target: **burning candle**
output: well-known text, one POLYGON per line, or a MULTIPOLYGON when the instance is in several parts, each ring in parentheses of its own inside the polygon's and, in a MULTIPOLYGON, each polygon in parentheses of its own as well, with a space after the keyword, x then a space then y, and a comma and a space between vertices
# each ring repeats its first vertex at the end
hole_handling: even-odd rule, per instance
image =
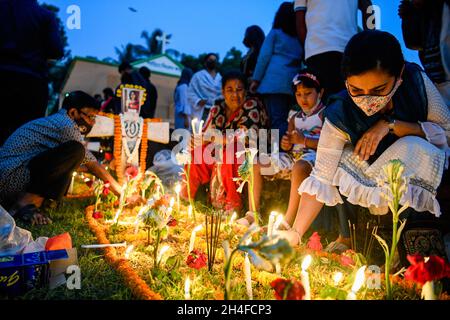
POLYGON ((190 286, 191 282, 189 277, 187 277, 185 281, 185 285, 184 290, 185 300, 189 300, 191 299, 190 290, 190 286))
POLYGON ((230 219, 229 224, 231 226, 232 226, 237 216, 237 213, 234 211, 230 219))
POLYGON ((197 117, 196 119, 195 117, 191 122, 192 130, 194 135, 196 135, 197 134, 196 129, 196 125, 198 121, 197 117))
POLYGON ((244 272, 246 284, 246 289, 249 300, 253 300, 253 296, 251 278, 251 268, 250 261, 248 255, 248 253, 245 253, 244 266, 244 272))
POLYGON ((309 267, 312 261, 312 256, 308 255, 303 259, 301 267, 302 268, 301 277, 301 281, 305 290, 305 296, 304 300, 311 300, 310 291, 309 273, 306 271, 309 267))
POLYGON ((267 232, 267 236, 270 237, 272 236, 273 232, 273 228, 275 220, 276 217, 278 213, 274 211, 273 210, 270 214, 268 223, 267 232))
POLYGON ((343 273, 341 272, 336 272, 333 276, 334 285, 337 286, 338 286, 341 281, 343 278, 343 273))
POLYGON ((276 221, 275 221, 273 229, 272 234, 275 234, 277 230, 278 230, 284 219, 283 215, 282 214, 278 214, 276 218, 276 221))
POLYGON ((179 214, 180 210, 180 200, 181 184, 179 183, 177 183, 175 187, 175 191, 177 196, 177 211, 179 214))
POLYGON ((355 280, 351 289, 347 296, 347 300, 355 300, 357 299, 356 296, 357 293, 364 283, 365 279, 365 272, 366 266, 362 266, 364 267, 359 268, 356 274, 355 280))
POLYGON ((174 206, 175 202, 175 201, 174 197, 171 197, 170 201, 169 205, 170 203, 170 208, 172 208, 174 206))
POLYGON ((194 228, 191 234, 190 242, 189 247, 189 253, 193 251, 195 242, 196 233, 202 229, 202 225, 198 225, 198 226, 194 228))
POLYGON ((275 267, 276 273, 278 276, 281 276, 281 265, 280 263, 276 263, 275 267))
POLYGON ((201 120, 199 126, 197 133, 198 134, 202 134, 203 124, 204 126, 204 120, 201 120))
POLYGON ((73 193, 74 181, 77 174, 77 172, 73 172, 72 175, 71 182, 69 187, 68 194, 72 194, 73 193))
POLYGON ((132 252, 134 248, 134 245, 129 245, 131 246, 128 246, 126 250, 124 255, 125 259, 129 259, 129 257, 132 252))

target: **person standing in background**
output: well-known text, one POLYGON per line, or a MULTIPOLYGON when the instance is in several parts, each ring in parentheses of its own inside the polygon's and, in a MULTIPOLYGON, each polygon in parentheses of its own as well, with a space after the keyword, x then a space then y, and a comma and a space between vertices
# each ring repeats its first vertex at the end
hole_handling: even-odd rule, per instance
POLYGON ((181 75, 174 92, 175 118, 175 129, 183 128, 185 129, 189 129, 190 121, 190 111, 191 109, 188 102, 187 93, 189 84, 193 75, 193 71, 189 68, 184 68, 181 75))
POLYGON ((341 63, 345 47, 351 37, 358 32, 357 17, 357 10, 361 10, 363 19, 362 23, 364 30, 369 29, 367 23, 369 17, 368 13, 368 9, 373 3, 369 0, 353 0, 339 1, 338 5, 327 0, 296 0, 294 6, 296 14, 297 34, 305 50, 305 61, 307 66, 317 71, 317 75, 322 81, 323 88, 325 89, 323 100, 326 103, 329 96, 345 89, 343 78, 341 72, 341 63))
POLYGON ((64 50, 59 31, 59 26, 56 18, 53 13, 41 7, 36 0, 0 0, 0 94, 3 108, 13 108, 21 111, 9 116, 0 117, 0 147, 13 132, 22 125, 32 120, 45 116, 48 100, 48 61, 63 58, 64 50))
POLYGON ((263 30, 257 25, 252 25, 246 29, 245 35, 244 37, 243 44, 249 49, 247 53, 243 58, 241 62, 241 70, 248 79, 252 77, 256 66, 258 57, 263 43, 265 39, 265 35, 263 30))
POLYGON ((191 117, 194 118, 206 120, 210 108, 214 105, 216 100, 222 98, 222 93, 221 85, 222 77, 217 70, 218 59, 217 55, 213 53, 210 53, 205 56, 203 63, 205 68, 195 73, 192 78, 188 88, 188 100, 191 107, 191 117))
POLYGON ((261 94, 271 122, 271 129, 279 129, 279 139, 286 133, 288 126, 288 116, 290 108, 294 103, 294 98, 292 92, 292 80, 301 68, 301 57, 304 53, 300 43, 297 38, 295 14, 291 2, 283 2, 279 8, 275 16, 273 27, 265 39, 258 57, 256 68, 253 75, 253 79, 250 86, 250 92, 261 94))
POLYGON ((447 106, 450 107, 450 0, 432 0, 428 1, 420 0, 402 0, 398 10, 399 15, 402 20, 402 32, 406 47, 413 50, 417 50, 419 54, 419 58, 428 76, 433 82, 444 99, 447 106))
POLYGON ((139 72, 142 76, 147 84, 148 88, 147 98, 149 101, 149 105, 148 118, 154 118, 156 110, 157 104, 158 95, 157 90, 154 84, 150 81, 151 75, 151 70, 146 67, 140 67, 139 72))

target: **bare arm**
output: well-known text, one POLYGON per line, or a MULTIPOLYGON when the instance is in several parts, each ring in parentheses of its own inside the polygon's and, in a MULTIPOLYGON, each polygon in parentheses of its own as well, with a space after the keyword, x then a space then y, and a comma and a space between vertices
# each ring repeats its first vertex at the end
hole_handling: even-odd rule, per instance
POLYGON ((121 191, 121 187, 119 183, 115 180, 107 170, 97 162, 96 161, 92 161, 85 164, 89 171, 91 173, 97 177, 98 178, 106 182, 110 182, 112 191, 117 195, 120 195, 121 191))

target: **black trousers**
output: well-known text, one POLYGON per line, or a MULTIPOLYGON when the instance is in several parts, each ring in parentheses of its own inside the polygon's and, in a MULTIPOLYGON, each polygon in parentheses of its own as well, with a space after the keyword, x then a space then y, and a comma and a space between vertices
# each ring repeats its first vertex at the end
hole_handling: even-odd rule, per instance
POLYGON ((60 200, 67 191, 71 181, 73 171, 79 167, 85 156, 85 149, 83 145, 76 141, 70 141, 41 153, 31 160, 28 165, 30 172, 31 180, 27 190, 28 193, 36 194, 47 199, 60 200))
POLYGON ((333 51, 329 51, 331 52, 326 52, 309 57, 306 61, 306 65, 318 74, 317 75, 324 89, 324 96, 322 100, 325 104, 329 96, 337 93, 345 89, 345 86, 341 71, 341 64, 343 55, 341 52, 333 51))
POLYGON ((46 80, 40 79, 26 74, 4 71, 0 71, 0 98, 1 96, 0 106, 3 113, 11 116, 4 116, 0 117, 0 147, 6 140, 17 128, 30 121, 45 116, 48 100, 48 84, 46 80))

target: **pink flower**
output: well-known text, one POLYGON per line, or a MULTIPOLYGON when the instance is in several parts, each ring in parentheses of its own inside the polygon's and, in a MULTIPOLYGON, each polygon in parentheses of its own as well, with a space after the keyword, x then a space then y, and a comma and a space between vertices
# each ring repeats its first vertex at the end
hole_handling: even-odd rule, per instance
POLYGON ((187 265, 191 268, 193 268, 198 270, 204 267, 206 267, 207 258, 206 254, 200 251, 201 250, 194 249, 189 255, 186 261, 187 265))
POLYGON ((315 231, 309 239, 307 245, 309 249, 316 251, 320 251, 324 248, 323 247, 320 240, 321 239, 319 234, 316 232, 315 231))
POLYGON ((126 175, 128 179, 132 179, 136 177, 138 175, 139 171, 137 167, 133 166, 128 166, 125 171, 125 175, 126 175))
POLYGON ((109 183, 105 183, 103 189, 102 193, 103 193, 104 196, 107 196, 109 194, 110 190, 110 183, 108 182, 109 183))
POLYGON ((352 255, 356 254, 352 250, 348 250, 341 254, 340 261, 343 266, 345 266, 350 267, 355 265, 355 261, 353 260, 352 255))
POLYGON ((99 219, 103 218, 103 214, 99 211, 97 211, 93 213, 92 217, 95 219, 99 219))

